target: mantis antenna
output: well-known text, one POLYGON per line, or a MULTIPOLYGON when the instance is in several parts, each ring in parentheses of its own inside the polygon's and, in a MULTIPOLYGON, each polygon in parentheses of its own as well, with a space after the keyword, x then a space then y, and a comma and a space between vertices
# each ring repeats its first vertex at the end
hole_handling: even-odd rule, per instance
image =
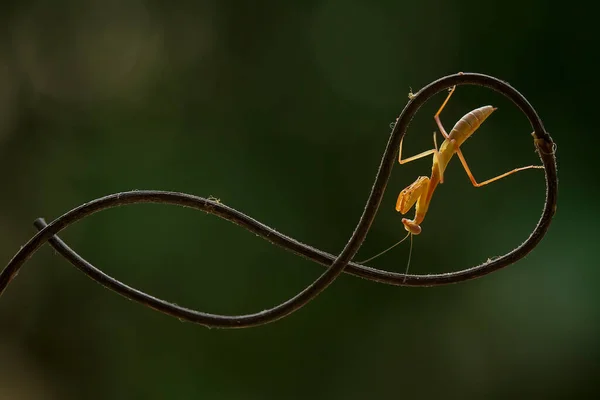
MULTIPOLYGON (((356 262, 359 264, 363 264, 373 260, 374 259, 386 253, 400 244, 406 240, 411 233, 407 231, 407 235, 402 239, 396 243, 379 253, 365 260, 356 262)), ((411 251, 412 249, 412 237, 411 239, 411 251)))
POLYGON ((394 248, 406 240, 410 235, 410 243, 409 254, 405 273, 404 282, 407 276, 411 260, 413 244, 413 235, 411 232, 407 232, 407 235, 399 241, 381 252, 365 260, 356 262, 359 264, 364 264, 386 253, 394 248))

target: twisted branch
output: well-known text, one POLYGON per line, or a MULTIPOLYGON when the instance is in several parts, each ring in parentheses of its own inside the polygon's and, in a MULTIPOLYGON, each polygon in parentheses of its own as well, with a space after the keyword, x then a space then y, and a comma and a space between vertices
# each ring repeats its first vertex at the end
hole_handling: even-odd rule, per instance
POLYGON ((75 208, 48 224, 42 219, 36 220, 34 224, 39 230, 16 254, 0 274, 0 296, 22 266, 44 243, 49 242, 54 249, 84 273, 102 285, 130 299, 177 318, 209 327, 228 328, 240 328, 261 325, 283 318, 305 305, 323 291, 343 272, 381 283, 399 286, 437 286, 477 278, 512 264, 525 256, 538 244, 547 231, 556 209, 558 182, 554 143, 544 128, 540 119, 526 98, 508 84, 494 77, 473 73, 460 73, 447 76, 431 83, 412 96, 394 127, 383 155, 373 186, 362 215, 348 242, 338 256, 314 248, 282 234, 242 213, 217 201, 182 193, 149 190, 124 192, 99 198, 75 208), (538 224, 525 242, 507 254, 474 267, 450 273, 422 275, 408 275, 376 269, 351 262, 367 235, 383 196, 397 153, 400 141, 405 134, 411 120, 421 106, 437 93, 452 86, 467 84, 488 87, 504 95, 517 105, 527 117, 533 129, 534 144, 544 166, 547 190, 544 208, 538 224), (72 224, 94 213, 110 208, 139 203, 157 203, 177 205, 201 210, 234 223, 278 246, 327 267, 326 271, 310 285, 292 298, 270 309, 252 314, 233 316, 206 313, 182 307, 157 298, 124 284, 99 270, 72 250, 56 235, 72 224))

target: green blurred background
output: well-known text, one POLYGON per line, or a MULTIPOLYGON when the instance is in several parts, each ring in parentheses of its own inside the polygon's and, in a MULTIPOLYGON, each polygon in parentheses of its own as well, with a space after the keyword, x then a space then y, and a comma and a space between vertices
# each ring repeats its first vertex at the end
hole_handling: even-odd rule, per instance
MULTIPOLYGON (((593 12, 560 2, 343 1, 339 0, 279 2, 96 0, 46 1, 2 1, 0 13, 0 257, 5 263, 35 232, 31 222, 38 217, 53 218, 94 197, 131 189, 160 189, 210 195, 295 238, 336 254, 341 250, 361 214, 393 121, 407 102, 407 94, 444 75, 460 71, 483 72, 508 81, 531 101, 558 145, 560 191, 557 216, 544 240, 527 258, 502 271, 474 281, 438 288, 396 288, 344 275, 312 303, 286 319, 261 327, 234 331, 210 330, 181 322, 121 298, 89 280, 46 246, 30 261, 0 300, 0 399, 218 399, 515 398, 577 398, 599 389, 600 321, 597 257, 598 190, 595 142, 597 103, 597 64, 598 34, 593 12)), ((216 313, 241 314, 267 309, 295 294, 323 272, 323 268, 286 252, 214 216, 170 206, 140 205, 98 213, 64 232, 62 237, 92 263, 129 284, 188 307, 216 313)), ((545 190, 542 171, 529 170, 480 189, 473 188, 459 163, 453 160, 414 245, 411 273, 460 270, 506 252, 525 240, 541 214, 545 190)), ((526 118, 505 98, 484 88, 460 87, 442 115, 447 130, 467 111, 489 103, 500 108, 462 149, 479 181, 520 166, 538 163, 526 118)), ((394 206, 398 192, 420 175, 430 174, 430 158, 396 167, 376 221, 357 259, 368 257, 405 235, 394 206)), ((431 148, 432 117, 444 96, 439 94, 421 110, 411 126, 405 144, 406 156, 431 148)), ((403 245, 370 265, 402 272, 409 250, 403 245)))

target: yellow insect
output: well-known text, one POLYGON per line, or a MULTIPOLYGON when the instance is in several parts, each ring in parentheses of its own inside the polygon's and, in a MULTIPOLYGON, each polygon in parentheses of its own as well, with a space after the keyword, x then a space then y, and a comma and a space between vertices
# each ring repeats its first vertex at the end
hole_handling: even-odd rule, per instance
POLYGON ((433 118, 445 139, 438 151, 435 131, 433 135, 434 148, 402 160, 402 140, 399 149, 399 163, 404 164, 433 154, 433 161, 431 177, 421 176, 413 183, 400 192, 396 205, 396 210, 405 215, 416 203, 414 219, 403 218, 402 223, 409 234, 416 235, 420 234, 422 229, 420 225, 424 219, 434 192, 438 184, 444 182, 444 172, 449 162, 455 154, 457 154, 468 176, 475 187, 483 186, 519 171, 535 168, 543 169, 543 166, 531 165, 515 169, 480 183, 476 181, 461 151, 460 147, 497 108, 490 106, 484 106, 471 111, 465 115, 459 120, 448 134, 441 123, 439 116, 457 87, 453 86, 447 97, 433 118))
MULTIPOLYGON (((448 134, 441 123, 439 116, 457 87, 453 86, 450 90, 447 97, 433 118, 445 139, 438 151, 436 133, 433 134, 434 148, 402 160, 402 141, 400 142, 398 159, 401 165, 433 154, 433 162, 431 176, 420 176, 410 185, 400 192, 396 204, 396 210, 404 215, 416 204, 414 219, 403 218, 402 222, 408 233, 402 240, 380 253, 359 263, 365 263, 378 257, 400 244, 410 236, 411 244, 406 272, 408 272, 412 251, 412 236, 420 234, 422 230, 420 225, 423 221, 427 212, 434 192, 438 185, 444 182, 444 172, 449 162, 455 154, 457 154, 468 176, 475 187, 480 187, 503 178, 516 172, 532 168, 543 169, 543 166, 532 165, 514 169, 510 171, 480 183, 477 182, 469 168, 460 147, 497 108, 488 105, 472 110, 461 118, 448 134)), ((411 90, 409 97, 414 97, 411 90)))

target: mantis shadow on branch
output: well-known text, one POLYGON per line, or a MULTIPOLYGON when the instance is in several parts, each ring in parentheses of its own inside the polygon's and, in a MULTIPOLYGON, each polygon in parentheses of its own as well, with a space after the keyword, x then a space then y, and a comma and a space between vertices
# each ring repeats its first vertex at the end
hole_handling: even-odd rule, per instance
POLYGON ((96 199, 74 208, 48 224, 41 218, 34 223, 38 231, 15 255, 0 274, 0 296, 27 260, 46 242, 71 263, 95 281, 127 298, 179 319, 215 328, 240 328, 262 325, 282 318, 301 308, 324 290, 343 272, 377 282, 398 286, 436 286, 465 281, 486 275, 518 261, 530 252, 541 240, 547 231, 556 210, 558 180, 555 153, 555 145, 532 106, 525 97, 507 83, 491 76, 474 73, 460 73, 444 77, 429 84, 413 95, 401 113, 392 131, 385 149, 367 202, 356 227, 342 251, 336 256, 299 242, 218 201, 183 193, 150 190, 122 192, 96 199), (527 117, 533 130, 533 140, 545 172, 546 184, 545 204, 538 223, 526 241, 516 248, 504 255, 474 267, 450 273, 423 275, 411 275, 385 271, 368 267, 352 261, 365 239, 375 217, 389 179, 402 140, 412 119, 421 106, 437 93, 459 85, 477 85, 493 89, 505 96, 518 106, 527 117), (72 224, 96 212, 119 206, 139 203, 157 203, 177 205, 197 209, 215 215, 238 225, 274 244, 326 267, 325 272, 302 291, 288 300, 270 309, 252 314, 232 316, 206 313, 186 308, 157 298, 124 284, 102 272, 72 250, 56 235, 72 224))

